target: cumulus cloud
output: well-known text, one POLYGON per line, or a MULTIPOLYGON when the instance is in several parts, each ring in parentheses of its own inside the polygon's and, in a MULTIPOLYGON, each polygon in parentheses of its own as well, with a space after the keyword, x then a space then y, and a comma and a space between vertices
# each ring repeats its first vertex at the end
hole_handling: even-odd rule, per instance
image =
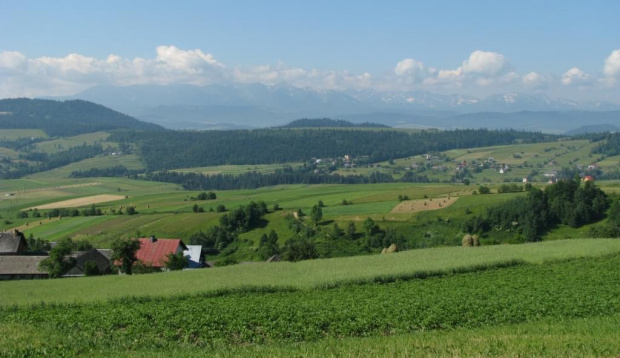
POLYGON ((562 84, 567 85, 586 85, 592 83, 592 77, 577 67, 573 67, 564 73, 561 80, 562 84))
POLYGON ((173 84, 185 84, 204 85, 215 83, 259 83, 270 85, 285 83, 295 86, 337 90, 355 89, 404 90, 420 89, 429 91, 484 92, 511 90, 554 89, 556 84, 564 84, 567 91, 572 85, 576 88, 599 84, 615 87, 620 80, 620 50, 613 51, 605 60, 603 71, 604 77, 594 77, 575 66, 559 77, 532 72, 523 75, 515 72, 507 58, 498 52, 477 50, 472 52, 455 68, 436 68, 426 66, 422 61, 412 58, 405 58, 398 62, 389 70, 379 75, 372 75, 368 72, 356 73, 295 67, 281 63, 242 67, 228 66, 217 60, 215 56, 200 49, 187 50, 171 46, 157 46, 151 58, 127 58, 114 54, 101 58, 90 57, 75 53, 60 57, 29 58, 18 51, 0 51, 0 97, 31 96, 53 96, 70 95, 96 85, 173 84))
POLYGON ((508 63, 504 56, 498 53, 481 51, 478 50, 471 53, 468 59, 462 64, 463 73, 479 74, 488 77, 496 76, 506 72, 509 68, 508 63))
POLYGON ((527 88, 532 88, 534 89, 548 87, 549 81, 547 77, 536 72, 530 72, 523 76, 521 80, 523 84, 527 88))
POLYGON ((27 61, 25 56, 18 52, 12 52, 6 51, 4 52, 0 52, 0 75, 4 72, 20 72, 24 70, 27 61))
POLYGON ((511 71, 511 67, 504 55, 494 52, 489 52, 477 50, 471 53, 467 59, 462 62, 461 66, 454 69, 445 69, 428 71, 429 76, 424 79, 423 83, 430 86, 437 85, 453 87, 463 87, 469 85, 473 85, 483 87, 511 83, 518 80, 519 76, 516 72, 511 71))
POLYGON ((604 70, 604 74, 609 77, 616 78, 620 78, 620 49, 612 52, 609 57, 605 61, 604 70))
POLYGON ((225 78, 224 66, 211 55, 200 50, 183 50, 173 46, 158 46, 156 50, 156 56, 151 59, 136 58, 128 59, 112 54, 105 59, 99 59, 78 54, 70 54, 64 57, 42 57, 30 59, 18 52, 0 51, 0 73, 5 84, 1 89, 0 96, 68 95, 92 86, 101 84, 124 85, 153 83, 158 84, 178 83, 205 84, 221 81, 225 78))

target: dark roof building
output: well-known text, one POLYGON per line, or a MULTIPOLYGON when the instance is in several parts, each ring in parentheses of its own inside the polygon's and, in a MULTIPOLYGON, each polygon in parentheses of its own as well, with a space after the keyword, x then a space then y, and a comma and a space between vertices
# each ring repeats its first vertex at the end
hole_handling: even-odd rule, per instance
POLYGON ((88 262, 96 262, 99 274, 104 274, 109 272, 111 267, 110 260, 103 254, 99 250, 95 249, 92 249, 88 251, 81 251, 75 252, 70 256, 75 259, 76 265, 66 273, 62 277, 76 277, 85 276, 85 267, 88 262))
POLYGON ((39 270, 39 263, 49 256, 30 256, 8 255, 6 256, 0 256, 0 280, 25 279, 47 278, 50 275, 46 272, 39 270))
POLYGON ((0 232, 0 255, 19 255, 23 253, 27 250, 27 243, 25 237, 21 231, 15 230, 14 231, 0 232))

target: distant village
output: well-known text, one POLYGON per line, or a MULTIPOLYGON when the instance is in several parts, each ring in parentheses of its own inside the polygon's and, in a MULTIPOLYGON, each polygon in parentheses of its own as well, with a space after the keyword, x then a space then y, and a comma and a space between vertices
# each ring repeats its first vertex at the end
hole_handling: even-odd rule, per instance
MULTIPOLYGON (((411 159, 411 163, 396 165, 391 159, 387 165, 372 162, 369 156, 354 156, 346 155, 334 158, 312 158, 310 164, 314 169, 314 173, 328 173, 343 169, 349 169, 374 168, 378 170, 385 168, 395 168, 420 174, 425 173, 446 173, 446 179, 437 181, 460 183, 471 177, 471 173, 480 173, 486 170, 494 171, 501 175, 505 175, 504 182, 520 182, 524 183, 535 182, 546 182, 551 185, 561 179, 572 179, 576 174, 584 181, 592 181, 602 172, 597 163, 592 163, 588 165, 583 165, 579 163, 571 163, 569 168, 556 169, 560 164, 556 161, 551 159, 541 164, 533 165, 526 163, 514 166, 516 168, 531 168, 530 173, 522 177, 510 176, 513 172, 513 166, 501 162, 492 157, 460 161, 452 159, 441 153, 428 153, 411 159)), ((514 154, 515 158, 520 158, 519 154, 514 154)))

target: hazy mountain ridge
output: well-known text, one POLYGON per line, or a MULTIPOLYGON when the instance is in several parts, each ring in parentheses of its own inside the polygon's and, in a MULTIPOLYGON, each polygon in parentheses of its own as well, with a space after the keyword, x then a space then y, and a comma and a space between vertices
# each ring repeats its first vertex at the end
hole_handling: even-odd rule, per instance
POLYGON ((456 94, 446 95, 420 91, 382 92, 370 90, 356 91, 341 91, 300 88, 284 84, 269 86, 258 84, 244 84, 224 85, 219 84, 207 86, 177 85, 168 86, 142 85, 120 87, 104 86, 94 87, 70 97, 93 101, 131 115, 141 120, 160 124, 168 128, 180 129, 251 128, 282 125, 296 119, 329 117, 359 122, 372 122, 400 127, 477 128, 514 128, 561 133, 587 124, 610 123, 620 123, 617 112, 610 116, 605 111, 620 111, 620 105, 606 102, 578 101, 551 97, 541 94, 510 93, 493 95, 483 99, 456 94))

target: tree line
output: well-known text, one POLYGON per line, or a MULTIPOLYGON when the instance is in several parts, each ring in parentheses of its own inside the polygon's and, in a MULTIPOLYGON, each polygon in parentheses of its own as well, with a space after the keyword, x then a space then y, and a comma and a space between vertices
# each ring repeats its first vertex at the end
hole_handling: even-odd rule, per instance
POLYGON ((395 181, 390 174, 375 172, 367 176, 359 175, 346 176, 337 174, 315 173, 308 173, 277 171, 274 173, 268 173, 248 172, 241 174, 225 174, 205 175, 201 173, 185 173, 169 171, 161 171, 163 172, 146 173, 145 175, 137 178, 150 181, 167 182, 181 185, 188 190, 220 190, 253 189, 269 186, 287 184, 356 184, 389 183, 395 181))
POLYGON ((577 227, 596 222, 604 218, 609 202, 607 195, 590 181, 581 184, 579 177, 570 180, 562 181, 548 186, 543 190, 528 186, 528 193, 523 197, 519 197, 502 204, 489 208, 486 215, 475 217, 465 222, 463 230, 469 233, 488 233, 492 231, 512 232, 520 236, 520 241, 539 241, 542 235, 560 224, 572 227, 577 227))

